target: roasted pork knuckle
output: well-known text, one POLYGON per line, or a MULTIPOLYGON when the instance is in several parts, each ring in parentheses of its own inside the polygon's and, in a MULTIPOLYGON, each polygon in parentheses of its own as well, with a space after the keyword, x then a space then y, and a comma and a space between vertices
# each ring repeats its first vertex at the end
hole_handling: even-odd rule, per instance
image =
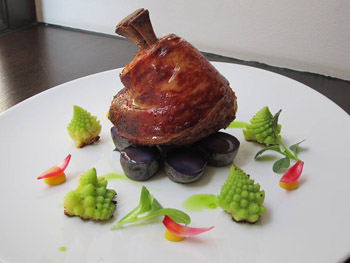
POLYGON ((139 9, 124 19, 118 24, 116 32, 128 38, 140 47, 133 60, 121 71, 120 78, 124 87, 113 99, 109 113, 109 118, 121 136, 127 139, 134 145, 183 145, 192 143, 217 131, 228 126, 235 118, 237 107, 237 99, 228 82, 195 47, 183 39, 173 34, 168 35, 158 39, 154 34, 147 10, 139 9))

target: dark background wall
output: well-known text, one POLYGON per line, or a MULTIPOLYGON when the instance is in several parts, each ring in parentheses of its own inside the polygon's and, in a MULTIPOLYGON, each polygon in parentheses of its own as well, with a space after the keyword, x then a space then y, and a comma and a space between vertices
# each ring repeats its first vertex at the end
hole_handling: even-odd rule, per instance
POLYGON ((1 32, 17 29, 36 22, 35 4, 34 0, 0 0, 0 28, 1 32))

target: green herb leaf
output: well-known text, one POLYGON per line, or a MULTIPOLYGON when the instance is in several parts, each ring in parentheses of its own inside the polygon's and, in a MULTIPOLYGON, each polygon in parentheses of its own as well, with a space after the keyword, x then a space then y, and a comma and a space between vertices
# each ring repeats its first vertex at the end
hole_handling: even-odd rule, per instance
POLYGON ((277 161, 273 164, 273 170, 274 172, 278 172, 280 169, 284 168, 288 168, 290 165, 290 159, 287 155, 286 157, 281 159, 277 161))
POLYGON ((305 139, 289 147, 290 149, 290 151, 291 149, 296 157, 297 157, 299 152, 299 145, 305 141, 305 139))
POLYGON ((112 225, 111 230, 114 230, 124 225, 129 223, 133 223, 149 219, 154 217, 167 215, 175 221, 175 222, 183 224, 189 224, 191 220, 189 216, 185 213, 179 210, 170 208, 162 208, 161 204, 150 194, 147 188, 144 185, 141 190, 140 199, 139 204, 130 212, 120 220, 113 226, 112 225))
POLYGON ((152 210, 150 211, 155 211, 163 208, 161 204, 156 200, 158 199, 153 198, 152 205, 152 210))
POLYGON ((191 221, 190 217, 185 213, 180 210, 175 209, 171 208, 163 208, 158 210, 157 210, 154 212, 147 214, 146 216, 138 217, 138 221, 146 220, 152 218, 159 216, 163 216, 167 215, 168 216, 176 222, 180 224, 184 224, 188 225, 191 221))
POLYGON ((266 147, 261 150, 257 152, 254 158, 255 159, 256 159, 265 152, 269 150, 271 150, 279 153, 284 155, 284 154, 281 150, 279 146, 280 145, 274 145, 266 147))
POLYGON ((280 128, 278 123, 278 119, 280 114, 282 110, 281 108, 274 116, 273 121, 272 127, 275 135, 277 137, 279 133, 280 128))
POLYGON ((162 211, 164 212, 164 215, 166 215, 170 217, 171 219, 180 224, 190 225, 191 219, 189 215, 180 210, 169 208, 165 208, 160 210, 159 211, 159 212, 162 211))
POLYGON ((152 210, 153 195, 150 194, 148 190, 145 186, 142 186, 141 192, 140 199, 139 203, 140 205, 139 213, 142 214, 144 213, 152 210))

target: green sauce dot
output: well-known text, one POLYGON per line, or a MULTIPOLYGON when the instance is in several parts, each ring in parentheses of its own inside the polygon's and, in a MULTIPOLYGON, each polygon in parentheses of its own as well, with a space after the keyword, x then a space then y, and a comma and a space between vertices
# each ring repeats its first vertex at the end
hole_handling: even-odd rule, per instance
POLYGON ((119 179, 123 180, 127 180, 127 177, 125 175, 116 173, 108 173, 102 176, 107 180, 119 179))
POLYGON ((217 196, 212 194, 199 194, 197 195, 193 195, 186 199, 183 203, 183 207, 188 211, 201 211, 205 209, 215 209, 218 207, 217 200, 217 196))
POLYGON ((66 251, 67 248, 63 246, 58 249, 63 252, 66 251))

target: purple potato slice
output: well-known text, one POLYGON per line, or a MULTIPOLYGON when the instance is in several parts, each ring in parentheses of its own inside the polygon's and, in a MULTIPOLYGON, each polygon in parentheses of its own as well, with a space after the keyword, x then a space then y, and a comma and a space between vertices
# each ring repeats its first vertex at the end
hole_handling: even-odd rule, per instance
POLYGON ((197 145, 199 149, 206 161, 207 161, 208 165, 218 167, 224 166, 232 164, 233 161, 237 154, 240 145, 240 141, 235 137, 227 133, 219 132, 212 134, 205 138, 199 141, 197 145))
POLYGON ((165 171, 168 177, 173 181, 179 183, 188 183, 193 182, 199 179, 204 173, 207 163, 198 150, 194 148, 185 147, 181 147, 168 151, 166 155, 164 164, 165 166, 165 171))
POLYGON ((127 177, 133 180, 140 181, 144 181, 150 178, 158 171, 160 155, 158 150, 156 147, 138 146, 129 146, 121 151, 120 157, 120 161, 122 168, 124 172, 127 177))
POLYGON ((114 144, 116 148, 114 149, 117 151, 121 151, 127 147, 131 145, 131 144, 128 139, 121 137, 114 126, 111 129, 111 136, 114 144))

